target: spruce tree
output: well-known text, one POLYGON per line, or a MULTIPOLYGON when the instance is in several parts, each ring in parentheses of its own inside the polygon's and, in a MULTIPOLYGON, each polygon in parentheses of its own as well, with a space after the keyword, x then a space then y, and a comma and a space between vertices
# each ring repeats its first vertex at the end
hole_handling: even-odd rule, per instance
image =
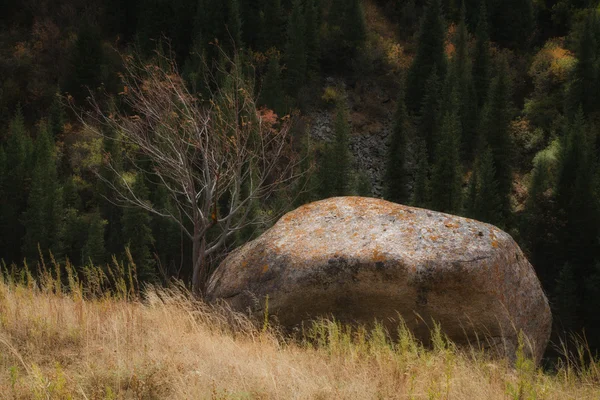
POLYGON ((578 327, 577 317, 579 306, 579 289, 576 278, 574 269, 571 264, 565 263, 560 270, 560 273, 556 281, 556 285, 554 289, 554 304, 555 310, 558 315, 560 323, 565 331, 575 331, 578 327))
POLYGON ((366 40, 366 23, 361 0, 348 0, 347 10, 346 11, 341 28, 345 39, 348 43, 353 52, 366 40))
POLYGON ((101 217, 99 210, 95 210, 89 217, 88 227, 86 240, 82 252, 82 256, 81 265, 86 266, 90 266, 90 264, 97 266, 101 266, 106 260, 107 262, 104 237, 105 233, 105 228, 108 222, 101 217))
POLYGON ((349 139, 350 127, 348 123, 348 116, 346 108, 346 104, 344 100, 340 100, 337 105, 337 109, 334 129, 335 133, 334 142, 326 144, 319 163, 318 177, 319 185, 319 194, 321 198, 350 195, 351 189, 351 155, 349 149, 349 139))
MULTIPOLYGON (((99 172, 101 178, 97 180, 95 192, 96 196, 95 203, 98 205, 100 214, 106 219, 106 240, 105 245, 107 254, 115 255, 121 253, 123 249, 122 229, 120 225, 123 212, 123 208, 115 204, 115 193, 111 185, 120 185, 116 172, 108 168, 103 166, 99 172)), ((124 162, 122 153, 124 150, 120 144, 119 138, 116 132, 109 130, 106 134, 103 145, 106 156, 110 157, 112 166, 121 174, 124 162)))
POLYGON ((242 22, 240 14, 240 9, 238 0, 228 0, 227 15, 227 36, 224 38, 226 47, 234 46, 238 51, 243 47, 242 36, 242 22))
POLYGON ((476 32, 476 42, 473 60, 473 85, 476 91, 477 99, 477 109, 481 111, 487 98, 487 94, 490 80, 490 66, 491 62, 489 34, 488 29, 486 5, 486 0, 482 0, 476 32))
POLYGON ((512 147, 509 129, 511 121, 511 104, 510 87, 508 73, 508 65, 506 59, 502 58, 499 63, 497 75, 491 83, 487 102, 482 115, 482 123, 480 127, 480 131, 485 133, 485 139, 490 146, 493 154, 493 159, 496 172, 496 180, 498 184, 498 191, 501 202, 502 220, 505 225, 509 222, 511 214, 511 208, 510 197, 512 189, 512 147))
POLYGON ((286 81, 286 88, 289 95, 295 97, 298 91, 305 82, 307 68, 305 27, 305 23, 301 0, 293 0, 292 11, 288 22, 287 39, 285 58, 287 68, 286 81))
POLYGON ((350 193, 351 185, 350 186, 351 155, 349 147, 350 126, 348 120, 348 113, 346 101, 339 100, 337 107, 334 129, 335 139, 332 147, 331 156, 333 165, 334 179, 331 184, 335 196, 345 196, 350 193))
POLYGON ((436 67, 434 67, 426 83, 424 96, 419 115, 419 123, 417 133, 418 137, 422 140, 425 145, 429 159, 427 161, 431 163, 435 155, 435 148, 440 132, 443 105, 442 98, 442 85, 438 76, 436 67))
POLYGON ((532 0, 503 0, 494 3, 495 7, 491 10, 492 32, 493 40, 502 46, 520 50, 526 50, 532 42, 532 32, 535 32, 536 21, 535 20, 532 0))
POLYGON ((386 198, 392 202, 401 203, 405 203, 408 199, 407 187, 408 175, 406 169, 407 141, 409 126, 409 120, 405 104, 404 91, 401 90, 399 96, 395 119, 390 144, 388 150, 386 170, 386 183, 387 187, 386 198))
POLYGON ((262 42, 262 49, 268 49, 274 47, 280 49, 282 49, 285 42, 285 32, 286 34, 284 12, 280 0, 265 0, 263 29, 264 35, 262 42))
POLYGON ((22 260, 20 252, 25 229, 20 218, 25 209, 30 180, 30 171, 32 147, 31 141, 25 129, 24 119, 19 107, 9 126, 9 133, 5 150, 5 170, 4 189, 0 193, 2 208, 0 208, 0 240, 4 248, 3 258, 8 262, 15 262, 20 263, 22 260))
MULTIPOLYGON (((212 45, 217 42, 222 45, 224 44, 226 48, 232 42, 227 34, 227 2, 220 0, 199 0, 196 17, 194 23, 196 46, 198 46, 197 40, 201 40, 200 45, 202 49, 201 54, 205 54, 207 58, 209 66, 212 66, 212 62, 218 58, 219 54, 216 46, 212 45)), ((198 51, 196 48, 194 48, 197 53, 198 51)))
MULTIPOLYGON (((178 225, 171 218, 155 217, 152 220, 152 236, 154 239, 154 252, 158 260, 160 268, 168 274, 173 273, 179 269, 175 266, 180 266, 183 261, 182 258, 183 233, 178 225)), ((155 206, 165 214, 174 214, 177 212, 170 199, 167 191, 161 184, 152 189, 152 201, 155 206)))
POLYGON ((243 40, 249 48, 255 49, 259 49, 260 41, 262 37, 263 24, 261 19, 262 11, 264 7, 264 0, 245 0, 240 3, 241 7, 241 18, 243 22, 243 28, 242 32, 243 40))
POLYGON ((476 190, 472 212, 470 216, 475 219, 502 227, 502 219, 500 198, 498 192, 498 185, 496 179, 496 173, 494 165, 493 153, 487 144, 483 144, 482 150, 479 154, 476 163, 476 171, 475 175, 476 183, 476 190))
POLYGON ((101 82, 101 66, 104 61, 104 56, 100 34, 97 28, 84 23, 84 27, 79 31, 72 54, 71 61, 73 72, 69 79, 69 91, 76 99, 81 101, 89 95, 89 90, 94 90, 100 86, 101 82))
POLYGON ((305 8, 306 43, 306 48, 307 70, 309 78, 313 79, 317 77, 320 69, 319 61, 320 57, 320 16, 321 12, 320 5, 320 0, 307 0, 305 8))
MULTIPOLYGON (((148 212, 138 207, 128 207, 124 209, 121 221, 122 231, 122 235, 125 247, 129 249, 133 262, 136 263, 138 276, 141 281, 148 282, 154 280, 156 276, 155 263, 151 250, 154 239, 152 235, 151 222, 151 217, 148 212)), ((149 191, 145 184, 143 174, 138 173, 132 186, 132 190, 135 196, 144 201, 148 201, 149 195, 149 191)))
POLYGON ((426 145, 422 140, 417 140, 416 146, 417 148, 417 167, 415 177, 414 188, 411 202, 413 206, 427 208, 430 206, 430 181, 429 176, 430 170, 428 160, 429 158, 426 145))
POLYGON ((285 115, 286 111, 285 96, 283 89, 281 75, 281 68, 279 62, 279 56, 274 52, 270 57, 267 71, 263 79, 262 86, 260 92, 260 103, 275 111, 276 114, 281 117, 285 115))
POLYGON ((63 215, 62 204, 62 196, 57 176, 55 148, 51 133, 46 124, 42 122, 35 145, 33 175, 31 186, 27 202, 27 208, 23 216, 23 221, 26 229, 22 248, 24 256, 31 261, 38 259, 38 245, 42 252, 52 251, 57 257, 61 257, 57 252, 60 248, 60 223, 63 215))
POLYGON ((185 79, 191 93, 198 94, 208 95, 207 78, 207 53, 205 49, 205 45, 202 38, 199 35, 193 42, 190 53, 184 64, 183 72, 183 76, 185 79))
POLYGON ((66 117, 65 114, 64 106, 59 93, 57 92, 54 97, 53 101, 50 107, 49 114, 50 114, 49 121, 50 129, 53 136, 54 137, 63 132, 66 117))
POLYGON ((432 208, 438 211, 457 214, 460 213, 462 205, 462 176, 460 158, 460 141, 461 131, 456 94, 455 91, 452 96, 452 106, 445 114, 442 123, 441 136, 436 148, 435 164, 433 165, 431 183, 431 204, 432 208))
POLYGON ((440 0, 429 0, 424 14, 418 39, 418 45, 417 52, 408 73, 407 84, 407 106, 410 112, 417 112, 421 106, 426 91, 425 87, 428 80, 432 76, 432 71, 436 71, 438 76, 444 77, 446 73, 447 65, 445 50, 445 25, 442 13, 440 0))
POLYGON ((547 148, 537 154, 534 159, 528 191, 528 197, 525 207, 525 211, 520 231, 530 255, 529 258, 537 273, 544 287, 553 287, 558 274, 557 268, 563 266, 555 265, 558 256, 557 251, 560 247, 555 234, 561 229, 557 226, 557 217, 559 213, 555 205, 555 198, 553 190, 556 184, 556 180, 559 164, 559 156, 561 151, 559 139, 555 139, 547 148))
MULTIPOLYGON (((7 168, 6 161, 6 154, 4 150, 3 146, 0 145, 0 193, 4 193, 6 189, 4 184, 6 177, 7 168)), ((2 197, 0 197, 0 201, 3 201, 2 197)))
POLYGON ((315 169, 315 155, 309 132, 307 130, 302 141, 302 148, 300 153, 302 157, 299 168, 300 168, 301 177, 296 183, 294 193, 295 197, 293 206, 298 207, 311 202, 317 199, 318 187, 319 184, 317 175, 315 169))
POLYGON ((562 228, 559 232, 559 239, 563 251, 562 260, 571 262, 574 269, 583 268, 583 270, 578 270, 579 276, 584 276, 594 263, 594 255, 598 254, 598 242, 600 217, 595 193, 595 166, 596 154, 581 108, 569 129, 562 148, 560 171, 556 188, 556 199, 562 228))
POLYGON ((63 198, 62 199, 64 212, 62 218, 60 235, 61 253, 65 259, 68 259, 78 265, 81 258, 81 253, 84 245, 87 232, 87 224, 83 215, 83 205, 75 182, 75 178, 72 177, 67 180, 63 186, 62 191, 63 198))
POLYGON ((598 90, 600 90, 600 42, 599 44, 600 36, 596 34, 596 26, 600 26, 598 19, 595 13, 590 13, 584 24, 577 45, 576 54, 578 60, 571 77, 567 95, 567 102, 566 106, 569 116, 573 117, 581 106, 585 116, 600 109, 600 100, 598 100, 598 90))
POLYGON ((466 22, 466 12, 464 2, 463 2, 460 21, 458 28, 455 45, 456 51, 452 61, 452 68, 458 90, 459 101, 460 107, 459 111, 462 128, 462 136, 463 148, 468 156, 474 151, 477 123, 476 114, 477 104, 475 88, 473 84, 472 67, 468 47, 468 34, 466 22))
POLYGON ((368 175, 363 171, 356 171, 354 178, 354 191, 353 191, 356 196, 365 197, 370 197, 373 195, 371 182, 368 175))
POLYGON ((400 37, 402 39, 410 39, 414 35, 415 31, 418 26, 418 15, 417 8, 415 4, 415 0, 406 0, 403 5, 400 11, 399 23, 400 37))

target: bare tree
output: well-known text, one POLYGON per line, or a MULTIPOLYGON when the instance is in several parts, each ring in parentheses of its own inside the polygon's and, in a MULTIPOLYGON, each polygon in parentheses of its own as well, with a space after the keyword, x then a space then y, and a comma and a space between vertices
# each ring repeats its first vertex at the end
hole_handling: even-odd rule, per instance
POLYGON ((226 60, 217 71, 220 84, 205 101, 189 92, 172 59, 158 54, 155 62, 145 63, 135 56, 124 56, 122 106, 106 111, 95 96, 90 97, 91 110, 81 113, 81 121, 89 128, 99 133, 109 130, 116 133, 115 137, 105 135, 106 139, 119 141, 129 164, 149 176, 165 188, 174 206, 172 210, 158 208, 149 202, 136 196, 129 175, 118 168, 108 154, 104 159, 117 179, 104 181, 115 191, 119 204, 144 208, 149 212, 175 221, 193 244, 193 269, 192 286, 195 294, 201 294, 211 273, 209 258, 222 250, 236 232, 256 222, 250 211, 253 205, 268 198, 284 185, 289 184, 296 178, 294 170, 297 162, 292 151, 289 118, 278 119, 270 110, 258 109, 252 87, 244 77, 241 64, 223 54, 226 60))

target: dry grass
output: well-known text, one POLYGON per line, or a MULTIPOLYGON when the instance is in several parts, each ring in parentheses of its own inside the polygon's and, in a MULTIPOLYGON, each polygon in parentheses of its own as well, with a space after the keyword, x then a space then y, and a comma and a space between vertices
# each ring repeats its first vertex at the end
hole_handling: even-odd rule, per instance
POLYGON ((46 274, 41 285, 24 275, 22 279, 0 278, 0 397, 8 399, 119 399, 123 398, 156 399, 252 399, 256 398, 299 399, 600 399, 598 364, 581 369, 569 364, 551 375, 534 368, 530 361, 520 358, 515 369, 500 361, 491 361, 479 352, 469 354, 456 350, 436 329, 433 334, 435 347, 425 351, 405 330, 393 344, 380 327, 368 332, 363 329, 352 332, 330 321, 321 321, 305 333, 303 342, 285 340, 265 326, 256 326, 246 319, 229 311, 212 309, 192 299, 184 288, 160 289, 150 288, 141 299, 136 299, 133 290, 122 290, 103 295, 86 291, 87 284, 71 278, 68 291, 54 279, 56 272, 46 274))

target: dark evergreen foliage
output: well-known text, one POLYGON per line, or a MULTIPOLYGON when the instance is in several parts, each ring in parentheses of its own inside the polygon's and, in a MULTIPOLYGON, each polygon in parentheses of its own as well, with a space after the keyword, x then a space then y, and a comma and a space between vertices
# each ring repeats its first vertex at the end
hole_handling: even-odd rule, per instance
POLYGON ((442 123, 439 140, 436 147, 436 153, 435 162, 432 167, 431 184, 431 207, 436 210, 449 213, 460 214, 462 207, 463 198, 462 189, 462 169, 460 159, 461 127, 458 113, 457 94, 454 90, 451 96, 449 108, 445 113, 442 123))
POLYGON ((484 136, 485 140, 490 146, 493 155, 493 159, 496 172, 496 178, 501 205, 502 220, 504 225, 508 224, 511 217, 511 210, 510 197, 512 190, 513 179, 512 174, 512 147, 510 133, 510 123, 512 119, 510 85, 508 73, 508 65, 506 59, 501 59, 498 66, 498 71, 490 86, 487 102, 483 111, 480 127, 480 131, 484 136))
POLYGON ((41 123, 34 150, 32 180, 27 203, 27 208, 22 219, 26 229, 23 241, 23 255, 31 262, 39 258, 38 246, 43 251, 50 250, 58 256, 57 252, 61 247, 59 242, 61 229, 60 224, 62 216, 62 196, 59 185, 56 167, 57 163, 52 135, 45 123, 41 123))
MULTIPOLYGON (((154 240, 151 225, 152 219, 148 212, 140 208, 128 207, 124 209, 121 220, 123 244, 129 251, 133 260, 136 265, 139 278, 141 281, 148 282, 155 280, 156 274, 155 261, 151 251, 154 240)), ((149 191, 145 184, 143 174, 139 173, 135 178, 135 181, 132 186, 132 190, 137 197, 145 201, 149 201, 149 191)))
POLYGON ((404 91, 400 91, 392 135, 390 145, 388 149, 389 153, 387 157, 386 174, 386 181, 387 189, 386 198, 391 201, 398 203, 405 203, 408 199, 408 174, 406 168, 407 149, 409 124, 409 119, 405 104, 404 91))
POLYGON ((290 17, 288 23, 286 51, 285 52, 285 60, 287 69, 286 80, 286 87, 288 94, 294 97, 305 82, 307 70, 306 35, 306 30, 302 4, 300 0, 294 0, 290 17))
POLYGON ((445 50, 445 25, 442 13, 440 0, 429 0, 421 25, 418 41, 418 46, 416 55, 408 73, 407 82, 407 105, 410 112, 417 112, 421 106, 423 97, 425 97, 427 82, 431 76, 433 71, 437 72, 438 76, 445 77, 447 66, 447 60, 445 50))

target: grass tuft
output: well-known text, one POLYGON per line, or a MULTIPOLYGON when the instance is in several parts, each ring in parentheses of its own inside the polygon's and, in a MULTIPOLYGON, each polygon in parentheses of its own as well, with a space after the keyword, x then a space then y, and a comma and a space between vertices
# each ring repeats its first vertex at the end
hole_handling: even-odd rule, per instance
POLYGON ((382 325, 349 327, 332 318, 318 320, 304 326, 295 339, 287 338, 270 323, 267 310, 264 320, 253 321, 225 306, 209 306, 195 299, 181 283, 175 283, 168 288, 148 287, 140 288, 132 261, 126 264, 113 260, 110 268, 88 267, 78 274, 69 263, 60 266, 53 258, 49 267, 41 263, 36 278, 24 268, 2 265, 0 275, 0 398, 16 399, 358 399, 600 399, 600 362, 594 361, 584 341, 551 372, 542 371, 523 352, 525 341, 521 340, 514 367, 506 360, 495 360, 476 348, 458 349, 443 333, 439 324, 432 327, 431 346, 424 347, 400 321, 397 334, 391 335, 382 325))

